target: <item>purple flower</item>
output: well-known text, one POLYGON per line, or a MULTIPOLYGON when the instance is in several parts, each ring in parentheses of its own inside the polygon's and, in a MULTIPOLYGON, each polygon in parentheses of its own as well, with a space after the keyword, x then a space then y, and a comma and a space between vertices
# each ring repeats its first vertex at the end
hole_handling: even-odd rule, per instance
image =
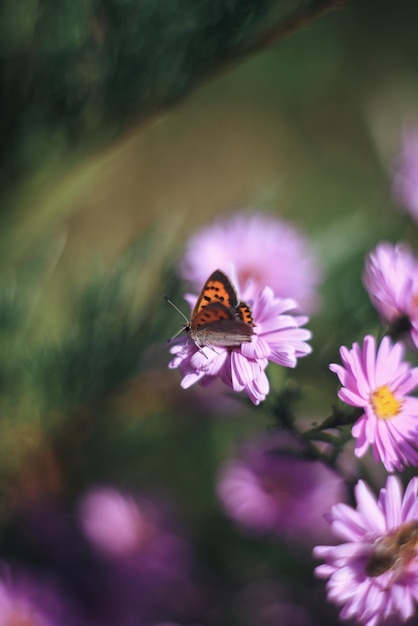
POLYGON ((92 490, 84 495, 79 506, 79 516, 82 529, 89 540, 98 552, 113 559, 130 559, 131 564, 139 559, 141 566, 149 566, 155 570, 161 570, 170 569, 171 564, 177 568, 188 563, 189 557, 189 547, 182 537, 171 528, 162 511, 152 500, 138 497, 128 493, 122 493, 113 487, 101 487, 92 490))
POLYGON ((414 255, 407 244, 399 243, 395 245, 385 242, 381 242, 366 260, 363 282, 373 304, 384 321, 394 326, 405 326, 405 321, 414 345, 418 348, 418 260, 414 255))
POLYGON ((290 299, 275 298, 270 288, 266 287, 252 301, 248 299, 252 312, 255 326, 251 341, 234 347, 210 346, 199 348, 185 336, 182 343, 172 347, 171 352, 175 355, 168 367, 179 368, 183 376, 181 386, 186 389, 197 382, 207 385, 218 377, 229 387, 236 391, 245 391, 255 405, 264 400, 269 390, 269 384, 265 371, 269 360, 287 367, 296 367, 297 359, 310 353, 312 348, 305 342, 312 336, 309 330, 300 327, 308 321, 306 316, 296 316, 289 313, 297 305, 290 299))
POLYGON ((236 276, 238 290, 249 298, 255 298, 258 292, 266 285, 271 287, 276 297, 291 298, 297 302, 298 310, 309 313, 314 311, 318 306, 317 289, 321 276, 317 260, 309 250, 309 243, 305 236, 292 225, 275 217, 258 214, 237 213, 233 216, 198 231, 188 242, 184 256, 180 264, 180 275, 184 279, 192 282, 194 288, 198 290, 210 274, 219 267, 236 276))
POLYGON ((329 600, 343 607, 340 614, 341 619, 355 618, 367 626, 376 626, 395 616, 402 622, 408 619, 415 613, 415 603, 418 599, 418 563, 416 551, 418 536, 418 478, 412 478, 404 494, 398 477, 388 476, 386 487, 381 490, 377 500, 363 480, 355 486, 356 510, 345 504, 338 504, 332 507, 328 520, 335 535, 345 542, 336 546, 317 546, 313 552, 314 556, 326 562, 315 569, 317 577, 328 579, 327 586, 329 600))
POLYGON ((331 364, 329 369, 336 373, 343 387, 339 390, 338 395, 341 400, 350 405, 363 408, 364 412, 353 426, 352 433, 356 440, 355 455, 362 457, 371 444, 375 460, 381 460, 388 471, 401 470, 405 466, 418 464, 417 438, 418 434, 418 399, 407 394, 418 386, 418 368, 411 368, 407 362, 403 361, 404 348, 401 343, 393 344, 386 335, 377 350, 375 338, 366 335, 362 346, 355 342, 351 350, 344 347, 339 348, 343 365, 331 364))
POLYGON ((6 626, 74 626, 81 623, 75 616, 74 612, 53 584, 42 583, 38 580, 22 575, 17 576, 13 575, 3 567, 2 576, 0 580, 0 624, 6 626))
POLYGON ((156 531, 157 516, 155 508, 149 501, 140 501, 129 495, 125 495, 112 488, 101 488, 92 491, 85 495, 80 504, 80 517, 82 528, 85 534, 94 546, 101 552, 116 557, 123 557, 139 551, 147 546, 154 538, 156 531))
POLYGON ((392 184, 393 196, 396 202, 408 212, 415 221, 418 221, 418 127, 415 126, 405 130, 402 136, 401 147, 395 165, 392 184))
POLYGON ((190 544, 177 530, 162 505, 148 498, 140 497, 130 493, 123 493, 112 487, 100 487, 87 492, 81 500, 79 508, 79 518, 82 529, 102 562, 102 569, 106 572, 108 588, 101 606, 100 624, 117 624, 121 626, 133 626, 139 624, 157 624, 165 619, 174 623, 186 621, 199 614, 202 606, 202 596, 193 579, 193 559, 190 544))
MULTIPOLYGON (((344 499, 346 494, 343 481, 336 473, 318 461, 310 461, 281 453, 278 448, 278 439, 246 448, 241 457, 227 461, 221 468, 217 483, 217 492, 227 514, 242 527, 257 534, 267 533, 298 542, 313 545, 314 541, 323 541, 329 538, 329 528, 323 516, 333 504, 344 499)), ((283 435, 279 444, 283 447, 283 435)))

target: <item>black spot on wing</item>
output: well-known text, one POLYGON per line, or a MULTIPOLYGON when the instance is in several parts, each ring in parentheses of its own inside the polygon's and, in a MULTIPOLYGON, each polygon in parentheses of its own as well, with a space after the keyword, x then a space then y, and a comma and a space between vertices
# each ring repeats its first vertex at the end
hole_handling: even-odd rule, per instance
POLYGON ((225 298, 222 292, 226 291, 230 307, 236 307, 238 303, 238 299, 236 291, 229 278, 219 269, 213 272, 209 277, 202 291, 210 290, 213 299, 224 304, 225 298))
POLYGON ((247 324, 254 326, 254 321, 252 313, 250 308, 248 304, 242 301, 241 301, 238 306, 236 313, 237 318, 241 320, 247 324))

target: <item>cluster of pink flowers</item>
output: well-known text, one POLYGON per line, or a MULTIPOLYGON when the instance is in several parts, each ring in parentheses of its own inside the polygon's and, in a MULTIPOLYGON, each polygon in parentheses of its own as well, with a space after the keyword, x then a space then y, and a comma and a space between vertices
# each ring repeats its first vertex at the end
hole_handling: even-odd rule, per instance
MULTIPOLYGON (((355 454, 362 457, 371 445, 376 461, 381 461, 388 471, 400 470, 409 465, 418 466, 418 399, 410 394, 418 389, 418 370, 403 360, 406 347, 401 341, 391 341, 388 336, 384 337, 378 347, 373 336, 366 336, 362 344, 354 343, 351 350, 341 346, 340 353, 343 364, 331 364, 330 368, 338 377, 342 386, 338 394, 341 400, 350 405, 362 408, 364 412, 353 426, 352 433, 356 441, 355 454)), ((363 282, 372 302, 383 321, 394 336, 406 337, 410 346, 418 348, 418 260, 406 244, 399 243, 395 245, 382 241, 367 257, 363 277, 363 282)))
MULTIPOLYGON (((404 621, 413 615, 418 597, 418 479, 412 479, 403 496, 400 479, 389 477, 377 500, 362 480, 356 486, 357 509, 342 503, 344 495, 340 480, 321 464, 279 456, 275 440, 248 448, 240 457, 228 460, 221 469, 216 490, 226 514, 248 532, 273 534, 294 540, 303 537, 305 542, 327 534, 323 527, 324 515, 331 508, 328 520, 331 531, 347 543, 334 546, 316 546, 313 555, 327 562, 316 569, 317 576, 328 579, 328 598, 342 607, 341 618, 356 619, 367 626, 375 626, 391 618, 404 621)), ((190 240, 180 266, 180 275, 198 289, 217 267, 228 273, 241 299, 249 305, 254 323, 251 339, 237 346, 199 345, 187 338, 170 348, 174 357, 168 367, 181 370, 183 389, 197 382, 206 385, 219 378, 234 391, 245 391, 255 405, 263 401, 270 389, 265 370, 269 361, 288 367, 295 367, 299 358, 310 353, 310 332, 303 327, 309 318, 301 314, 315 310, 319 301, 315 291, 321 276, 304 237, 289 225, 269 217, 237 215, 199 232, 190 240)), ((379 343, 369 334, 350 348, 340 347, 341 364, 329 364, 341 384, 338 394, 341 401, 362 410, 352 427, 356 457, 362 457, 371 449, 375 460, 391 472, 418 465, 418 398, 412 395, 418 388, 418 367, 412 367, 405 357, 406 347, 418 348, 418 260, 407 244, 382 242, 367 257, 362 281, 388 333, 379 343)), ((398 163, 394 186, 395 195, 418 217, 418 197, 411 178, 418 180, 418 135, 408 141, 398 163)), ((197 297, 188 295, 188 302, 193 305, 197 297)))
MULTIPOLYGON (((328 599, 342 606, 341 615, 343 619, 355 619, 367 626, 373 626, 393 620, 406 621, 415 613, 415 605, 418 601, 418 481, 415 477, 408 486, 403 497, 401 484, 398 478, 389 477, 377 500, 362 480, 356 487, 357 509, 353 509, 342 503, 332 507, 329 521, 335 534, 347 542, 336 546, 317 546, 313 554, 327 563, 316 568, 317 575, 328 580, 328 599)), ((361 408, 363 412, 352 427, 356 456, 362 457, 371 446, 375 460, 382 462, 387 471, 402 470, 408 466, 418 466, 418 398, 410 394, 418 389, 418 369, 404 360, 406 345, 385 335, 378 346, 374 337, 367 335, 361 343, 354 343, 351 349, 340 347, 341 364, 331 364, 330 369, 337 375, 342 386, 338 393, 340 399, 347 404, 361 408)), ((382 242, 367 256, 363 277, 363 283, 377 312, 393 337, 406 339, 409 347, 418 349, 418 260, 407 244, 382 242)), ((398 172, 397 187, 410 181, 412 172, 398 172)), ((413 199, 409 192, 408 200, 412 210, 413 199)), ((418 182, 418 166, 413 174, 418 182)))
MULTIPOLYGON (((287 367, 295 368, 298 358, 310 354, 311 348, 307 342, 311 337, 310 331, 302 327, 309 319, 299 313, 303 307, 313 308, 317 301, 314 290, 319 280, 320 274, 317 265, 313 260, 304 237, 294 228, 280 220, 269 217, 240 214, 198 233, 190 241, 180 267, 182 276, 201 288, 208 276, 219 267, 228 273, 237 289, 239 299, 246 301, 250 308, 254 322, 252 340, 237 346, 198 346, 186 336, 170 349, 174 357, 169 364, 169 368, 179 368, 183 377, 181 384, 184 389, 198 382, 204 386, 219 378, 235 392, 245 391, 255 405, 264 400, 269 391, 269 383, 265 371, 269 361, 287 367)), ((193 304, 198 297, 188 296, 189 303, 193 304)))

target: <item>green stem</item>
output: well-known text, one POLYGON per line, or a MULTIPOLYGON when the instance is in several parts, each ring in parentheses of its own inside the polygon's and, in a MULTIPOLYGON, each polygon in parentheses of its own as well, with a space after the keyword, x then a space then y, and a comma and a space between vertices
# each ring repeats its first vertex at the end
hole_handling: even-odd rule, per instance
POLYGON ((325 419, 324 421, 308 430, 303 433, 306 438, 311 439, 315 439, 320 432, 329 429, 338 429, 347 425, 351 425, 360 417, 363 412, 362 409, 354 409, 349 412, 335 408, 332 415, 325 419))

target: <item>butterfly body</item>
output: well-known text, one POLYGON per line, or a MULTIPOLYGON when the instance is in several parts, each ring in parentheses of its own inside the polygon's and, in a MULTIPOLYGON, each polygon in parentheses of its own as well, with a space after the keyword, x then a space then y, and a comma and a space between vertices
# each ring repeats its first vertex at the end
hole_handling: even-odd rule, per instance
POLYGON ((199 348, 206 346, 216 346, 227 347, 238 346, 245 342, 250 342, 254 333, 254 324, 250 308, 245 302, 239 301, 234 287, 226 275, 220 270, 216 270, 209 276, 195 305, 190 322, 184 328, 199 348))

